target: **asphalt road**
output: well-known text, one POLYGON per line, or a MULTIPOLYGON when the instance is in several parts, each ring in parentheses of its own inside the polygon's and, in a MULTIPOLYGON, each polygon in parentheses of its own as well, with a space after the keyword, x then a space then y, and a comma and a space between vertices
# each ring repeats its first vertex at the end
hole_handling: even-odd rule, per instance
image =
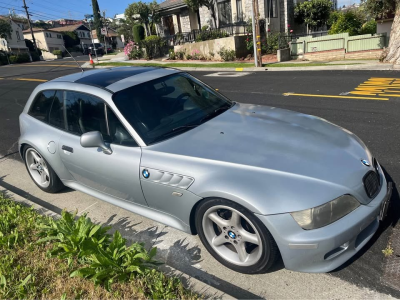
MULTIPOLYGON (((398 151, 400 142, 399 118, 400 112, 400 97, 376 95, 378 100, 364 99, 376 97, 371 95, 356 95, 347 93, 353 91, 362 83, 372 78, 400 78, 400 74, 395 71, 314 71, 270 72, 266 71, 247 74, 241 77, 223 76, 205 76, 214 72, 190 72, 212 86, 234 101, 273 106, 297 111, 322 117, 355 133, 362 139, 377 158, 395 184, 391 214, 376 235, 361 252, 348 263, 331 274, 359 286, 374 289, 400 298, 400 291, 385 286, 384 269, 385 259, 381 251, 386 248, 390 236, 400 214, 398 189, 400 181, 400 152, 398 151), (306 96, 291 95, 301 94, 306 96)), ((73 61, 68 59, 60 61, 35 63, 18 66, 0 67, 0 159, 19 159, 17 153, 17 141, 19 134, 18 117, 32 90, 41 82, 79 71, 73 61)))

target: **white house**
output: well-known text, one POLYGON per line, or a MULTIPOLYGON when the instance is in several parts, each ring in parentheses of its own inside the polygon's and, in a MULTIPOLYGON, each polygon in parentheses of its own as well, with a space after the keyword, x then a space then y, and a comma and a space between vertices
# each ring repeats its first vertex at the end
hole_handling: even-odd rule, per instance
POLYGON ((8 36, 6 40, 4 36, 0 37, 0 50, 6 51, 19 52, 27 52, 29 51, 24 40, 24 37, 22 29, 11 19, 9 18, 0 16, 1 19, 5 20, 10 22, 12 29, 11 36, 8 36))
POLYGON ((71 25, 54 28, 50 29, 52 30, 60 33, 65 32, 75 32, 80 39, 80 43, 82 44, 89 45, 92 43, 90 34, 90 30, 83 24, 74 24, 76 25, 71 25))

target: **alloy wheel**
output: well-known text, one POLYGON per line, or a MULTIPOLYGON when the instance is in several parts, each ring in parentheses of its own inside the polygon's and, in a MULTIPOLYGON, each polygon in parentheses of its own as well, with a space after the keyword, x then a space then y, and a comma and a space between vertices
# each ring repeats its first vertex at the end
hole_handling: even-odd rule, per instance
POLYGON ((41 155, 35 150, 31 148, 26 151, 25 158, 26 164, 29 172, 32 177, 36 183, 40 186, 44 188, 47 188, 50 184, 50 177, 49 170, 45 161, 41 155))
POLYGON ((262 255, 263 247, 260 235, 256 228, 244 214, 233 208, 228 206, 218 205, 210 208, 205 212, 202 221, 203 230, 206 238, 211 247, 224 259, 238 266, 250 266, 256 264, 262 255))

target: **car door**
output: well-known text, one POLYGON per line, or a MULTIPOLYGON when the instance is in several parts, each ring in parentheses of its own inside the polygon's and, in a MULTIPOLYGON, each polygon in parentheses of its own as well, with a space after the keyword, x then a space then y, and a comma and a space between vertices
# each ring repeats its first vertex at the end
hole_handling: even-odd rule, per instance
POLYGON ((141 156, 141 149, 112 111, 103 100, 93 95, 72 91, 64 91, 64 110, 66 126, 66 131, 61 135, 59 143, 59 151, 62 162, 78 184, 116 198, 137 203, 147 206, 141 188, 139 177, 139 167, 141 156), (99 147, 83 148, 80 143, 80 136, 85 133, 98 130, 112 150, 112 154, 106 154, 99 147))

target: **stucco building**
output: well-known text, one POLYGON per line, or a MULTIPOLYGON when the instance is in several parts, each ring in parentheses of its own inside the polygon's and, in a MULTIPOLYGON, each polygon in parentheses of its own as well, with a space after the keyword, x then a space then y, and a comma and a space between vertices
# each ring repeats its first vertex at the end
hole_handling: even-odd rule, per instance
POLYGON ((80 40, 80 44, 89 45, 92 43, 90 34, 90 30, 83 24, 76 24, 74 25, 70 25, 53 28, 50 30, 61 33, 64 32, 75 32, 79 38, 80 40))
MULTIPOLYGON (((61 33, 58 32, 53 29, 33 28, 34 35, 36 42, 37 46, 39 49, 47 51, 51 53, 55 50, 59 50, 64 51, 64 41, 61 33)), ((30 29, 28 29, 23 31, 24 38, 32 41, 32 37, 31 34, 30 29)))
POLYGON ((17 52, 26 52, 29 50, 28 49, 25 42, 23 32, 20 26, 11 19, 9 18, 0 16, 0 18, 9 22, 11 26, 12 30, 11 35, 6 38, 4 36, 0 36, 0 50, 6 51, 17 52))

